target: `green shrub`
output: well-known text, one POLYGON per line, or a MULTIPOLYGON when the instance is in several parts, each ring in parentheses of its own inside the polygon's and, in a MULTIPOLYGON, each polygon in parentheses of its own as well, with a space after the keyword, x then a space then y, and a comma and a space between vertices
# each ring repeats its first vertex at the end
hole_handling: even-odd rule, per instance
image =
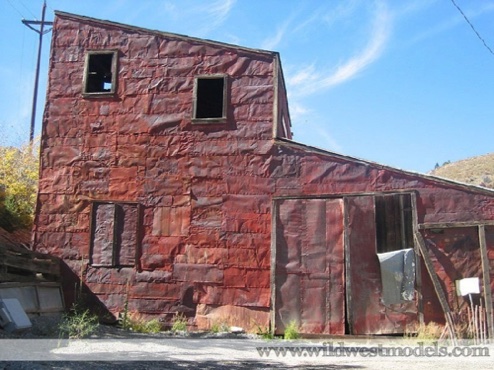
POLYGON ((293 339, 297 339, 300 337, 299 332, 298 323, 297 325, 296 321, 290 321, 290 322, 285 328, 284 335, 284 339, 288 339, 289 340, 293 339))
POLYGON ((274 339, 275 337, 273 333, 271 331, 269 327, 259 326, 261 325, 256 324, 256 334, 260 336, 264 339, 274 339))
POLYGON ((187 319, 183 313, 177 313, 174 318, 173 317, 171 331, 174 332, 182 331, 186 331, 187 327, 187 319))
POLYGON ((59 325, 59 334, 61 338, 67 336, 71 339, 79 339, 87 337, 94 333, 99 326, 98 317, 90 312, 89 310, 83 310, 75 308, 70 312, 64 315, 59 325))
POLYGON ((140 333, 159 333, 161 330, 161 324, 158 319, 146 320, 142 318, 130 317, 126 321, 126 325, 125 329, 135 332, 140 333))
POLYGON ((222 321, 214 321, 210 329, 211 332, 213 333, 228 332, 230 331, 230 327, 229 326, 226 322, 222 321))

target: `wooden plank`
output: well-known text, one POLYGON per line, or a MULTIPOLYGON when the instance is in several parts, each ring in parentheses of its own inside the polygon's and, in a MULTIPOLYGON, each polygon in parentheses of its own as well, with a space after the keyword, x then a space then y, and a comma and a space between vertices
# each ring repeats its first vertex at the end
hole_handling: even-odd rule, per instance
POLYGON ((353 314, 351 309, 352 305, 351 285, 350 268, 351 268, 350 261, 350 252, 349 221, 349 210, 348 199, 344 197, 344 245, 345 267, 345 291, 346 307, 346 311, 349 334, 353 332, 353 314))
POLYGON ((473 227, 477 227, 481 225, 494 226, 494 221, 473 221, 471 222, 457 222, 435 223, 425 223, 419 224, 419 229, 423 230, 426 229, 433 229, 452 228, 473 227))
POLYGON ((481 260, 483 280, 484 299, 485 301, 487 321, 487 330, 489 338, 494 338, 494 329, 492 312, 493 308, 492 295, 491 291, 490 270, 489 261, 487 252, 485 230, 485 225, 479 225, 478 228, 479 241, 481 254, 481 260))
POLYGON ((280 74, 279 67, 280 63, 278 54, 274 56, 275 62, 273 65, 273 82, 274 92, 273 115, 273 122, 272 133, 274 139, 278 138, 278 126, 280 117, 279 110, 279 72, 280 74))
POLYGON ((271 294, 271 308, 270 331, 274 336, 276 329, 276 294, 277 290, 276 283, 276 262, 277 258, 276 253, 276 247, 277 241, 276 237, 277 229, 277 219, 279 210, 279 206, 278 201, 274 200, 272 203, 272 212, 271 216, 272 220, 271 239, 271 274, 270 278, 271 294))
MULTIPOLYGON (((418 244, 414 239, 415 268, 415 284, 417 295, 417 306, 419 323, 424 325, 424 310, 422 288, 421 270, 420 257, 420 250, 418 244)), ((416 193, 412 193, 411 196, 412 220, 412 231, 414 235, 418 231, 418 217, 416 193)))
POLYGON ((37 273, 44 273, 58 276, 60 273, 59 261, 53 257, 46 255, 42 255, 28 251, 24 253, 13 252, 8 250, 2 250, 0 253, 0 265, 19 269, 37 273))
POLYGON ((0 283, 9 282, 30 282, 35 281, 36 277, 35 275, 25 275, 15 274, 4 271, 0 271, 0 283))
POLYGON ((433 266, 430 258, 424 241, 422 235, 417 230, 414 234, 414 238, 419 248, 421 254, 425 263, 426 268, 432 281, 434 288, 441 305, 443 312, 444 312, 450 335, 454 342, 456 341, 456 336, 455 332, 452 318, 449 305, 446 299, 446 296, 440 284, 439 278, 438 278, 433 266))
POLYGON ((378 192, 380 191, 366 192, 342 193, 321 194, 301 195, 277 196, 273 197, 273 200, 284 200, 307 199, 336 199, 357 197, 366 196, 392 195, 397 194, 414 194, 409 190, 400 190, 396 190, 386 191, 378 192))

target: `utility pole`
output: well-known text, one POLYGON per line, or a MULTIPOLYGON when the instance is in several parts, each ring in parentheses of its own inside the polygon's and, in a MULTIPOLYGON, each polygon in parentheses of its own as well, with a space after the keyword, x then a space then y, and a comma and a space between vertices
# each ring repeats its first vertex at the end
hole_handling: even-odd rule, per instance
POLYGON ((41 21, 35 20, 27 20, 23 19, 22 23, 39 34, 39 39, 37 61, 36 69, 35 74, 35 80, 33 98, 32 110, 31 117, 30 134, 29 141, 31 145, 34 137, 35 119, 39 77, 41 56, 43 35, 51 31, 51 28, 47 30, 43 29, 45 25, 53 25, 53 22, 49 22, 45 21, 46 1, 44 1, 43 4, 41 21), (34 25, 39 26, 39 29, 32 26, 34 25))

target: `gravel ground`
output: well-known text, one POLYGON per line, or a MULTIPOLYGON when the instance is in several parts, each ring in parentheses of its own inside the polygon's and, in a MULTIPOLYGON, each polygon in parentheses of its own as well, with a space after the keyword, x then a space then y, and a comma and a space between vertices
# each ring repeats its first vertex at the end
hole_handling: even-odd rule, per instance
MULTIPOLYGON (((330 356, 320 351, 318 356, 311 355, 305 349, 301 352, 291 352, 295 349, 307 348, 327 348, 330 342, 335 348, 345 341, 341 348, 351 348, 355 350, 377 349, 380 339, 360 340, 353 338, 338 339, 289 341, 277 340, 265 340, 244 334, 222 334, 196 333, 175 335, 170 333, 148 334, 131 333, 114 326, 100 326, 97 332, 91 339, 79 340, 57 340, 57 318, 39 318, 34 320, 33 329, 19 334, 11 334, 0 331, 0 369, 18 370, 77 369, 221 369, 243 370, 248 369, 306 369, 310 370, 323 369, 368 369, 389 370, 398 368, 407 369, 445 369, 449 370, 471 368, 478 370, 493 368, 494 344, 482 345, 488 352, 488 356, 451 356, 440 357, 414 356, 373 356, 367 357, 360 355, 330 356), (290 349, 286 356, 276 355, 273 350, 285 347, 290 349), (259 347, 273 351, 268 355, 260 356, 259 347)), ((390 341, 382 340, 385 346, 391 346, 390 341)), ((462 348, 471 352, 471 346, 462 348)), ((431 343, 425 346, 434 349, 431 343)), ((447 347, 450 355, 453 348, 447 347)))

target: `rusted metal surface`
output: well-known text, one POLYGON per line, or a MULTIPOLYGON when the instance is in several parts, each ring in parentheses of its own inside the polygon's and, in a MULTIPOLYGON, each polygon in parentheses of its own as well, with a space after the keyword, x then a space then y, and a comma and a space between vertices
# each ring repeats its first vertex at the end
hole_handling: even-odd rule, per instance
POLYGON ((329 200, 303 199, 305 200, 288 200, 280 201, 278 207, 276 246, 276 276, 275 280, 276 298, 275 324, 277 332, 283 333, 285 327, 293 320, 300 325, 305 333, 330 334, 345 334, 344 297, 343 214, 342 201, 337 199, 329 200))
MULTIPOLYGON (((446 293, 449 306, 454 312, 459 312, 466 309, 469 302, 462 297, 458 297, 456 293, 455 281, 461 279, 471 277, 478 277, 482 280, 481 253, 479 243, 477 226, 467 228, 450 228, 426 230, 424 234, 428 251, 436 272, 446 293)), ((424 298, 426 307, 432 311, 439 311, 441 306, 436 306, 436 301, 435 294, 432 290, 431 284, 423 287, 424 298)), ((443 321, 437 315, 428 318, 437 321, 443 321)))
MULTIPOLYGON (((346 319, 356 334, 399 332, 416 317, 416 307, 384 307, 380 302, 380 273, 375 247, 375 218, 372 200, 375 194, 414 190, 417 201, 417 223, 434 223, 494 220, 494 192, 407 172, 290 142, 291 137, 287 98, 278 54, 137 28, 63 13, 56 13, 50 59, 49 86, 42 131, 39 193, 34 232, 34 248, 62 258, 73 275, 82 275, 83 282, 111 312, 121 311, 127 299, 130 310, 152 315, 166 315, 181 311, 197 319, 198 325, 207 327, 213 315, 233 313, 239 317, 239 326, 268 325, 273 289, 279 289, 279 310, 302 321, 304 332, 343 333, 346 319), (227 75, 227 118, 224 122, 201 124, 193 121, 194 77, 213 74, 227 75), (88 50, 118 50, 118 75, 114 95, 97 97, 82 94, 85 56, 88 50), (271 287, 271 235, 276 235, 276 271, 285 271, 271 287), (283 200, 276 231, 272 229, 272 203, 288 197, 307 198, 311 200, 283 200), (348 252, 351 291, 346 292, 344 246, 348 252), (298 300, 282 300, 286 291, 299 289, 298 300), (343 219, 347 217, 347 240, 343 239, 343 219), (343 312, 350 293, 350 316, 343 312), (344 212, 341 207, 344 198, 348 202, 344 212)), ((450 253, 453 262, 434 265, 446 271, 441 277, 448 286, 455 271, 472 272, 470 265, 462 265, 464 258, 450 253)), ((494 259, 490 228, 485 228, 489 260, 494 259)), ((430 283, 423 275, 424 301, 430 283)), ((433 309, 424 313, 430 320, 433 309)))
POLYGON ((382 300, 382 287, 379 263, 376 252, 376 231, 374 209, 375 200, 373 196, 361 196, 357 197, 347 198, 345 212, 347 213, 348 221, 346 229, 348 246, 350 271, 347 271, 351 289, 348 293, 351 297, 349 326, 352 334, 380 334, 403 333, 407 325, 416 324, 417 316, 417 305, 416 301, 405 303, 385 305, 382 300))

